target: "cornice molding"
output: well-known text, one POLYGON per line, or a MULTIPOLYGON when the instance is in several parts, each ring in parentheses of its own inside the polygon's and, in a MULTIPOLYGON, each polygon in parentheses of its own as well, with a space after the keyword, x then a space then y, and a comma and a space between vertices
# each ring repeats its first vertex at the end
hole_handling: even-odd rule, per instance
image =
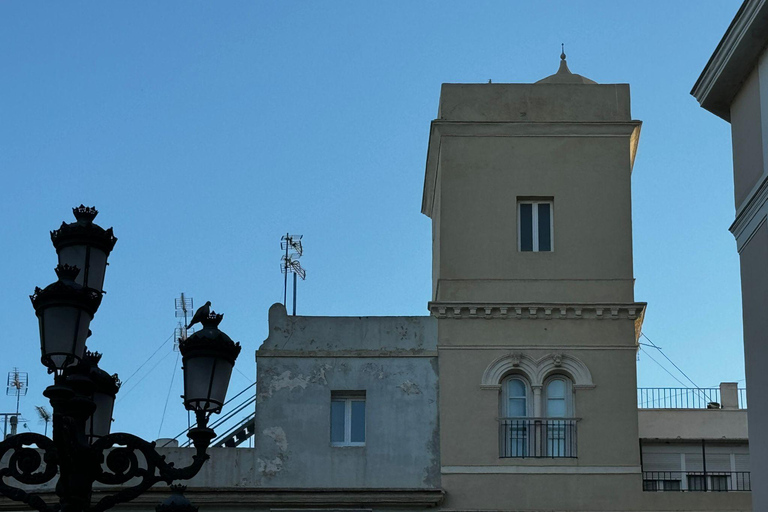
POLYGON ((542 320, 560 319, 579 320, 626 319, 635 320, 642 319, 647 303, 642 302, 630 303, 494 303, 442 301, 428 303, 428 309, 432 315, 439 319, 537 319, 542 320))
POLYGON ((690 92, 698 101, 703 108, 723 119, 730 122, 730 103, 749 72, 753 69, 757 59, 764 49, 765 34, 768 27, 768 20, 765 16, 766 0, 747 0, 741 6, 690 92), (756 44, 759 40, 762 44, 756 44))
POLYGON ((728 230, 734 235, 737 242, 737 249, 740 253, 743 248, 749 241, 760 226, 765 222, 768 215, 768 173, 764 173, 761 179, 752 190, 737 213, 736 218, 728 230))
POLYGON ((432 218, 437 184, 442 137, 594 137, 598 138, 613 137, 626 137, 630 139, 630 173, 634 164, 642 122, 637 120, 614 122, 521 122, 499 121, 495 122, 461 121, 447 121, 436 119, 431 122, 422 201, 422 213, 432 218))
POLYGON ((290 358, 294 357, 303 358, 311 357, 316 358, 338 358, 342 357, 351 358, 424 358, 437 357, 437 350, 431 350, 416 349, 412 350, 351 350, 347 349, 335 350, 292 350, 270 349, 259 349, 256 354, 257 358, 265 358, 269 357, 282 358, 290 358))

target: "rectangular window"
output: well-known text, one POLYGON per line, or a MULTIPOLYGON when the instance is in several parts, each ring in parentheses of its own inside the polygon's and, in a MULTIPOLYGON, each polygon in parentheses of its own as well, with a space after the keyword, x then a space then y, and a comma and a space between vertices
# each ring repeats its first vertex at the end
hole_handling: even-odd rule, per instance
POLYGON ((363 446, 365 442, 365 391, 343 392, 332 391, 331 402, 331 445, 336 446, 363 446))
POLYGON ((523 252, 549 252, 553 250, 553 239, 552 234, 553 218, 552 213, 553 205, 553 201, 518 201, 518 242, 519 250, 523 252))

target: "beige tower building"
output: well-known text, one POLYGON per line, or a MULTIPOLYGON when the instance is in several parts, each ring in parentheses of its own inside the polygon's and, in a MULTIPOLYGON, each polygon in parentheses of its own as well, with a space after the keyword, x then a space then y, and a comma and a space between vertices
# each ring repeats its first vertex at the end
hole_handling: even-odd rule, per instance
MULTIPOLYGON (((569 71, 563 54, 558 72, 534 84, 443 84, 438 115, 431 128, 422 209, 433 221, 433 296, 429 309, 438 322, 440 449, 444 508, 455 510, 738 510, 749 502, 720 501, 720 497, 644 492, 636 399, 636 349, 646 303, 635 302, 632 254, 631 175, 642 122, 632 119, 628 84, 600 84, 569 71)), ((661 490, 663 484, 648 481, 645 490, 661 490)))

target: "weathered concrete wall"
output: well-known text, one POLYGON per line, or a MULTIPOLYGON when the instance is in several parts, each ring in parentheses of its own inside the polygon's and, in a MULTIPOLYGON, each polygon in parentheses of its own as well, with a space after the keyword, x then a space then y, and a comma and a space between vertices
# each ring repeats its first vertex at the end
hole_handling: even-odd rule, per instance
POLYGON ((271 487, 400 488, 427 488, 440 486, 437 397, 436 321, 428 317, 355 317, 343 318, 286 316, 284 306, 277 304, 270 309, 270 335, 257 353, 258 386, 255 447, 257 454, 255 479, 258 485, 271 487), (330 438, 331 391, 366 391, 366 446, 343 447, 331 446, 330 438))
POLYGON ((639 435, 641 439, 689 439, 693 440, 708 439, 712 440, 717 439, 742 440, 748 439, 747 418, 747 410, 689 409, 685 410, 667 409, 642 409, 638 411, 639 435))
POLYGON ((471 121, 544 122, 604 122, 626 121, 631 120, 629 88, 629 84, 593 84, 588 87, 577 84, 442 84, 438 118, 444 120, 471 121))

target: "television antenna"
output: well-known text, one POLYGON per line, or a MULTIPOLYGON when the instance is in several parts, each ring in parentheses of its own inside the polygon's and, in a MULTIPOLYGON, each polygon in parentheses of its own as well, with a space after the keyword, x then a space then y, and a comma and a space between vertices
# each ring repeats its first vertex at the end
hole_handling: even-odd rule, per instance
POLYGON ((194 310, 193 302, 193 298, 185 296, 184 292, 180 292, 180 297, 175 299, 175 314, 176 318, 183 318, 183 323, 180 319, 174 333, 174 352, 179 350, 179 340, 186 340, 187 336, 187 332, 188 318, 194 310))
POLYGON ((51 412, 47 410, 44 406, 35 406, 35 408, 40 420, 45 423, 45 431, 44 435, 47 436, 47 432, 48 424, 51 422, 52 418, 51 412))
MULTIPOLYGON (((16 409, 15 414, 9 415, 10 419, 11 431, 10 435, 15 435, 17 430, 19 415, 20 397, 26 395, 28 391, 28 373, 19 371, 15 366, 12 371, 8 372, 6 396, 16 396, 16 409)), ((6 416, 6 421, 8 421, 8 416, 6 416)))
POLYGON ((306 271, 301 266, 298 260, 303 254, 302 235, 293 235, 286 233, 281 239, 281 249, 286 252, 281 258, 281 271, 284 275, 284 300, 283 304, 287 309, 287 293, 288 273, 293 274, 293 317, 296 313, 297 276, 304 280, 306 277, 306 271))

